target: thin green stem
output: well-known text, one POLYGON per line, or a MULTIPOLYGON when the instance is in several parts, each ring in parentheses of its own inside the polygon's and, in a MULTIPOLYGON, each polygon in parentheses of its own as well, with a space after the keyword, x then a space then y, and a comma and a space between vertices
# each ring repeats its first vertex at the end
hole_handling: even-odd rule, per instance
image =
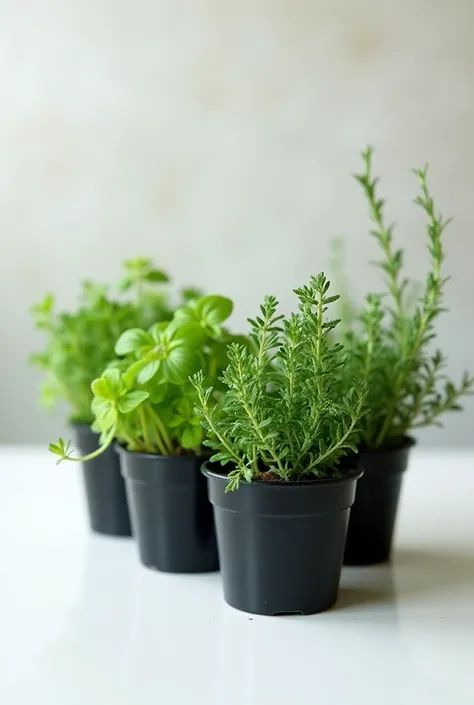
POLYGON ((357 423, 358 423, 362 406, 362 402, 360 400, 356 413, 352 418, 351 423, 346 431, 339 441, 328 448, 326 452, 320 455, 306 468, 305 472, 310 472, 313 468, 322 463, 339 448, 345 447, 347 439, 348 439, 354 430, 357 423))
POLYGON ((209 362, 208 375, 209 380, 214 380, 216 375, 217 367, 217 363, 215 357, 211 352, 210 358, 209 362))
POLYGON ((153 438, 154 436, 156 446, 161 455, 169 455, 171 454, 163 443, 163 441, 157 428, 153 424, 152 428, 153 438))
POLYGON ((152 452, 152 446, 150 437, 149 432, 147 420, 142 404, 138 409, 138 414, 143 435, 144 442, 148 452, 152 452))
POLYGON ((103 444, 95 451, 87 455, 79 457, 64 456, 59 460, 66 460, 74 462, 85 462, 93 459, 99 456, 109 448, 113 441, 115 437, 116 429, 117 424, 115 423, 111 429, 103 444))
POLYGON ((323 390, 322 387, 322 353, 323 331, 323 294, 322 290, 319 294, 319 298, 317 306, 317 320, 316 324, 317 326, 316 349, 316 358, 319 368, 316 380, 318 394, 321 395, 323 390))
POLYGON ((372 233, 378 240, 385 258, 383 268, 387 276, 389 290, 395 305, 395 327, 400 330, 404 319, 403 308, 403 287, 399 280, 399 276, 402 263, 401 259, 402 255, 400 251, 395 250, 392 245, 393 233, 393 226, 386 226, 384 219, 384 200, 378 198, 376 193, 377 179, 372 177, 372 148, 368 147, 362 154, 365 166, 364 173, 356 176, 366 195, 369 205, 370 217, 375 227, 372 233))
POLYGON ((162 443, 162 447, 165 449, 163 454, 168 455, 173 455, 173 445, 169 435, 162 421, 157 413, 150 404, 148 410, 150 417, 156 426, 160 440, 162 443))
POLYGON ((433 262, 434 276, 434 281, 436 284, 433 289, 427 292, 426 302, 423 313, 418 328, 415 340, 411 348, 408 352, 406 361, 398 375, 394 385, 392 400, 389 406, 384 422, 376 439, 375 446, 379 448, 392 424, 401 391, 411 371, 413 361, 422 346, 424 337, 427 331, 430 321, 431 312, 435 303, 439 296, 440 292, 440 262, 433 262))
POLYGON ((241 457, 236 453, 230 441, 219 430, 213 420, 211 412, 210 413, 208 402, 201 387, 197 385, 195 388, 198 395, 199 402, 201 409, 201 411, 207 423, 209 428, 219 441, 223 447, 235 461, 238 467, 242 470, 245 464, 241 457))
POLYGON ((258 474, 259 472, 257 450, 256 446, 253 446, 252 451, 252 463, 255 473, 258 474))
POLYGON ((120 439, 124 439, 123 440, 127 445, 127 447, 131 447, 133 448, 136 444, 136 442, 131 435, 130 435, 125 431, 121 430, 120 433, 120 439))
POLYGON ((375 447, 380 446, 385 438, 393 422, 401 392, 412 369, 413 363, 417 355, 424 345, 426 333, 430 330, 432 320, 440 311, 439 305, 444 282, 441 277, 441 266, 444 258, 441 240, 443 231, 450 221, 443 221, 441 216, 437 216, 434 210, 433 200, 429 194, 426 179, 427 168, 415 172, 421 184, 422 195, 416 199, 416 203, 422 207, 429 217, 428 232, 430 243, 431 266, 432 270, 428 278, 424 295, 422 309, 418 323, 416 336, 411 347, 406 353, 406 360, 394 383, 392 400, 390 404, 383 424, 375 440, 375 447))
POLYGON ((262 434, 259 423, 255 417, 253 411, 244 398, 242 398, 242 404, 245 411, 251 422, 255 432, 262 443, 269 453, 272 459, 277 465, 283 475, 285 471, 280 459, 275 452, 272 446, 268 442, 267 437, 262 434))

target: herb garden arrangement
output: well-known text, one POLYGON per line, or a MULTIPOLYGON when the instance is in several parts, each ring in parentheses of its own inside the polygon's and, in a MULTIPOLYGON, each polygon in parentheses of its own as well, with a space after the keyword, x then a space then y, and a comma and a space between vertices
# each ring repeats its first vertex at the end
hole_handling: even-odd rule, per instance
POLYGON ((414 440, 410 434, 418 428, 436 424, 444 412, 460 410, 462 397, 474 390, 474 379, 466 373, 458 383, 446 378, 446 358, 434 345, 437 318, 444 312, 445 287, 443 234, 450 222, 437 212, 427 182, 427 168, 414 171, 420 189, 415 201, 425 216, 430 267, 421 290, 403 274, 404 252, 394 244, 394 226, 385 221, 385 204, 372 171, 372 149, 363 153, 363 170, 355 176, 368 202, 373 236, 379 245, 386 292, 368 294, 359 311, 343 285, 341 298, 323 273, 311 277, 308 284, 295 290, 296 310, 288 316, 280 314, 275 296, 266 296, 245 337, 232 334, 227 326, 234 305, 227 297, 185 290, 177 308, 171 304, 167 275, 146 258, 127 261, 115 295, 110 288, 84 283, 77 312, 57 314, 52 295, 32 310, 36 325, 46 336, 45 349, 31 360, 46 373, 41 400, 47 407, 65 401, 76 443, 60 439, 49 448, 59 461, 82 462, 92 529, 114 535, 135 535, 142 564, 165 572, 190 573, 221 570, 225 601, 238 609, 257 614, 310 614, 329 609, 337 599, 342 564, 366 565, 389 560, 402 479, 414 440))

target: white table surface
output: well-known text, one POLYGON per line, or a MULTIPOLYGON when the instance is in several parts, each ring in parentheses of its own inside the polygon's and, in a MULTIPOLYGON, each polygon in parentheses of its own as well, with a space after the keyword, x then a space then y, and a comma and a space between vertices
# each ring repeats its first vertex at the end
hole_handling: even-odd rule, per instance
POLYGON ((0 702, 4 705, 353 705, 462 705, 474 702, 474 451, 426 453, 415 449, 405 480, 393 567, 344 568, 339 601, 331 611, 310 617, 261 617, 238 612, 224 603, 218 574, 183 576, 162 574, 140 567, 133 540, 98 537, 88 531, 79 468, 75 465, 55 465, 54 459, 43 450, 0 448, 0 702))

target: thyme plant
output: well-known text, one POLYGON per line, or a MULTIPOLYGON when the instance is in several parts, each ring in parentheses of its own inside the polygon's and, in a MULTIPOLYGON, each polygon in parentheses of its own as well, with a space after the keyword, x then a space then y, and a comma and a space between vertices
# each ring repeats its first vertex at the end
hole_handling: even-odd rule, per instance
POLYGON ((362 153, 364 170, 355 176, 367 199, 373 228, 371 232, 380 247, 382 258, 378 264, 383 270, 388 291, 383 295, 372 293, 367 295, 363 309, 342 336, 347 357, 343 370, 346 374, 346 385, 350 385, 353 377, 365 382, 369 391, 367 403, 370 409, 362 421, 361 444, 371 450, 388 445, 400 445, 408 431, 433 424, 440 426, 439 418, 444 412, 462 409, 459 401, 462 396, 473 391, 474 378, 466 373, 457 385, 445 376, 446 359, 442 352, 431 347, 436 336, 435 323, 444 310, 445 285, 449 279, 441 272, 444 261, 443 234, 450 221, 437 212, 427 182, 427 168, 413 170, 419 185, 419 193, 414 201, 424 212, 427 219, 427 232, 430 267, 421 293, 414 300, 413 293, 417 291, 417 284, 403 276, 404 251, 394 245, 394 225, 385 222, 385 201, 379 197, 377 190, 378 179, 372 174, 372 150, 370 146, 362 153))
POLYGON ((172 317, 167 295, 159 285, 169 282, 167 275, 153 266, 152 260, 140 258, 124 262, 124 275, 119 285, 120 291, 127 292, 128 300, 120 300, 110 294, 109 287, 86 282, 82 284, 78 309, 74 312, 57 312, 54 298, 50 293, 38 304, 31 309, 35 326, 47 337, 43 351, 30 357, 30 361, 46 374, 41 390, 41 404, 51 409, 60 401, 65 401, 69 409, 69 421, 89 424, 93 421, 91 383, 114 357, 114 343, 123 331, 133 326, 149 326, 153 321, 168 320, 172 317))
POLYGON ((300 309, 287 318, 277 313, 278 301, 272 296, 266 296, 260 310, 260 315, 249 321, 255 349, 251 350, 239 343, 230 344, 228 352, 229 362, 221 378, 227 393, 217 405, 213 399, 213 390, 202 371, 191 378, 198 397, 197 410, 208 435, 205 444, 216 451, 211 460, 231 465, 227 490, 236 490, 242 480, 267 479, 290 481, 339 475, 338 467, 343 456, 355 450, 359 439, 360 422, 366 411, 365 400, 367 394, 365 384, 355 381, 342 396, 338 393, 343 362, 341 358, 342 345, 331 341, 331 332, 339 322, 325 317, 328 306, 340 297, 329 294, 329 282, 323 273, 311 278, 309 285, 295 291, 300 309))
POLYGON ((226 350, 228 342, 241 339, 228 333, 223 324, 232 312, 232 302, 223 296, 207 296, 191 299, 176 311, 171 321, 155 323, 148 330, 132 328, 122 333, 115 345, 116 358, 91 385, 93 395, 92 410, 94 417, 93 429, 101 434, 99 449, 84 457, 72 457, 71 443, 60 439, 49 448, 60 460, 85 461, 98 456, 117 440, 131 451, 165 455, 176 455, 201 452, 204 430, 194 409, 197 399, 195 390, 188 378, 200 368, 207 383, 215 386, 218 395, 219 378, 227 362, 226 350))

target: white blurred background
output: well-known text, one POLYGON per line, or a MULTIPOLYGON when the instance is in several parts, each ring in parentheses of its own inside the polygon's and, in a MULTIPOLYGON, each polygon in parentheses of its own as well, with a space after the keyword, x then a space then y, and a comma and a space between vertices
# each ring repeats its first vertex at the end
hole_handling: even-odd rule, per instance
MULTIPOLYGON (((0 262, 1 350, 0 443, 47 442, 63 431, 63 415, 49 416, 37 405, 38 372, 27 367, 26 357, 43 343, 31 323, 26 309, 51 289, 65 308, 73 304, 80 279, 114 280, 124 257, 151 256, 174 277, 177 285, 192 284, 233 297, 236 303, 235 326, 241 329, 265 293, 276 293, 287 311, 293 303, 291 290, 328 265, 330 237, 341 234, 346 238, 348 264, 355 299, 380 285, 380 273, 366 263, 377 255, 369 234, 365 202, 349 173, 360 168, 359 151, 372 142, 390 218, 399 221, 398 242, 407 248, 408 273, 423 279, 427 260, 423 216, 411 203, 417 187, 409 168, 431 162, 430 181, 440 209, 456 218, 446 237, 450 312, 439 324, 439 342, 450 360, 450 372, 457 378, 466 367, 474 371, 474 240, 473 236, 474 4, 471 0, 93 0, 0 0, 0 262)), ((473 444, 474 400, 469 399, 464 413, 446 417, 446 430, 431 429, 419 435, 426 444, 473 444)))

